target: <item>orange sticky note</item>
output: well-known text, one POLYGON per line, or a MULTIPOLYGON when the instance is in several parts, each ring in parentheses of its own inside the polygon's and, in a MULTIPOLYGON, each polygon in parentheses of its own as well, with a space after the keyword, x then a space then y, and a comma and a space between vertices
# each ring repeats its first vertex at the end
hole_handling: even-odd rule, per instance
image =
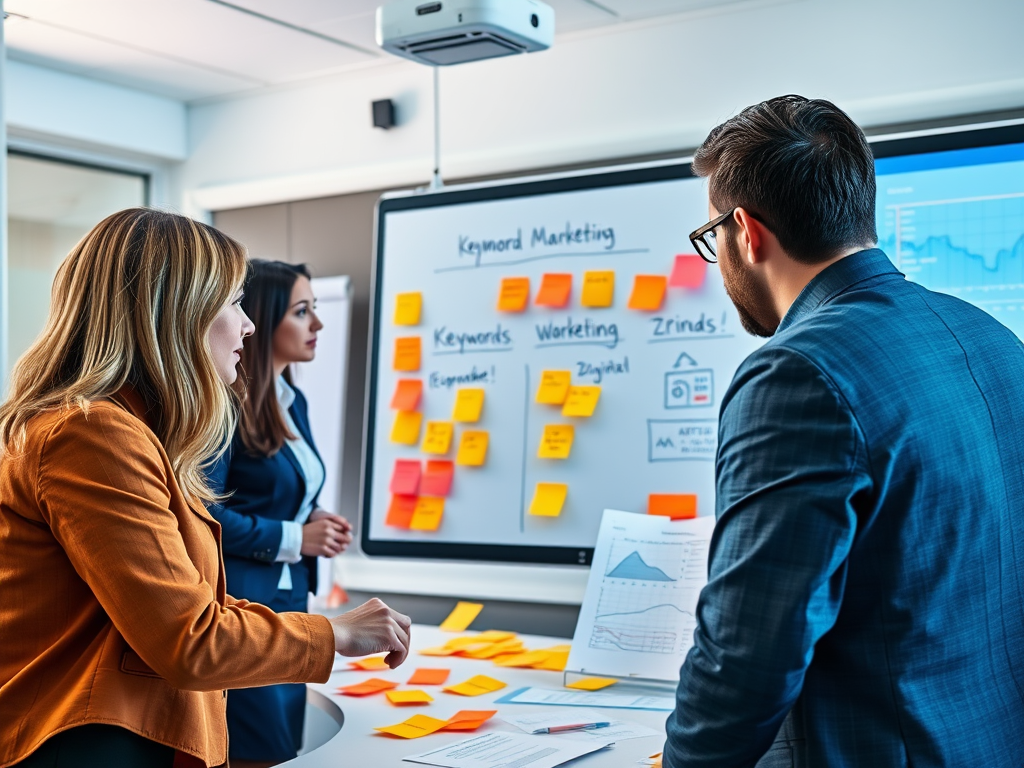
POLYGON ((553 459, 565 459, 569 457, 574 437, 574 427, 570 425, 554 425, 550 424, 545 426, 537 454, 538 458, 553 459))
POLYGON ((703 258, 696 254, 681 254, 675 256, 674 265, 669 280, 669 286, 696 289, 702 286, 706 276, 707 264, 703 258))
POLYGON ((648 514, 666 516, 672 519, 689 519, 697 517, 697 494, 657 494, 651 493, 648 499, 648 514))
POLYGON ((441 730, 448 731, 471 731, 477 729, 496 714, 497 710, 480 711, 464 710, 458 712, 449 719, 446 724, 441 730))
POLYGON ((529 509, 529 514, 535 516, 557 517, 561 514, 567 494, 567 485, 563 483, 537 483, 534 496, 529 509))
POLYGON ((436 531, 440 526, 444 510, 445 499, 441 498, 421 496, 417 500, 409 526, 409 530, 430 531, 436 531))
POLYGON ((570 388, 563 406, 562 415, 570 417, 589 417, 593 415, 602 391, 600 386, 594 385, 587 386, 574 386, 570 388))
POLYGON ((454 424, 451 422, 437 421, 428 421, 426 427, 426 432, 422 446, 422 451, 429 454, 442 455, 448 453, 453 435, 454 431, 454 424))
POLYGON ((410 685, 439 685, 446 682, 450 674, 450 670, 441 668, 418 668, 406 683, 410 685))
POLYGON ((502 279, 497 307, 499 311, 508 312, 522 312, 528 304, 530 289, 530 280, 526 277, 509 277, 502 279))
POLYGON ((393 427, 391 434, 391 441, 399 444, 410 445, 416 445, 419 440, 419 435, 423 417, 421 412, 416 411, 398 411, 395 416, 393 427))
POLYGON ((450 491, 454 473, 454 463, 449 460, 428 460, 426 470, 421 479, 420 489, 423 495, 437 497, 447 497, 450 491))
POLYGON ((611 307, 613 303, 615 278, 615 271, 588 271, 584 273, 581 303, 584 307, 603 308, 611 307))
POLYGON ((477 675, 464 682, 457 685, 444 688, 443 690, 447 692, 465 696, 478 696, 493 692, 505 687, 508 684, 484 675, 477 675))
POLYGON ((572 275, 561 273, 545 273, 542 278, 541 285, 534 303, 541 306, 547 306, 555 308, 564 308, 568 303, 571 291, 572 281, 572 275))
POLYGON ((504 641, 491 643, 489 644, 461 651, 461 655, 477 659, 490 659, 505 654, 525 652, 522 642, 514 639, 504 641))
POLYGON ((390 668, 383 656, 373 656, 349 662, 349 666, 354 669, 365 670, 386 670, 390 668))
POLYGON ((489 439, 489 433, 485 431, 477 431, 467 430, 462 433, 456 461, 457 465, 472 466, 482 466, 485 462, 489 439))
POLYGON ((655 311, 661 308, 667 285, 667 278, 662 275, 636 275, 632 292, 628 304, 628 309, 647 311, 655 311))
POLYGON ((427 648, 417 651, 421 655, 436 657, 443 657, 455 655, 459 652, 459 649, 440 646, 427 648))
POLYGON ((398 687, 398 683, 378 678, 371 678, 363 682, 353 685, 338 688, 338 692, 344 695, 355 696, 363 696, 370 695, 384 691, 393 689, 398 687))
POLYGON ((389 489, 392 494, 399 495, 418 495, 422 468, 420 460, 406 460, 400 459, 396 461, 389 489))
MULTIPOLYGON (((463 601, 459 601, 456 606, 448 616, 439 626, 442 631, 453 632, 460 632, 466 630, 472 622, 483 609, 483 604, 473 603, 463 601)), ((454 646, 455 642, 450 644, 454 646)))
POLYGON ((594 691, 608 687, 615 684, 615 680, 600 678, 585 678, 565 685, 566 688, 579 690, 594 691))
POLYGON ((400 411, 413 411, 417 409, 421 399, 423 387, 422 380, 416 379, 400 379, 397 383, 396 388, 391 403, 391 408, 400 411))
POLYGON ((420 370, 421 362, 421 339, 418 335, 409 337, 399 337, 395 339, 394 358, 393 370, 412 372, 420 370))
POLYGON ((485 397, 485 390, 477 388, 464 388, 457 391, 456 399, 453 414, 453 421, 472 423, 479 421, 485 397))
POLYGON ((374 728, 379 732, 407 739, 419 738, 430 734, 442 729, 447 725, 446 721, 420 714, 414 716, 399 724, 374 728))
POLYGON ((416 505, 417 497, 413 496, 393 495, 389 507, 385 521, 385 525, 398 528, 405 529, 409 528, 416 505))
POLYGON ((387 691, 386 696, 391 704, 400 706, 409 705, 426 704, 434 700, 431 696, 424 691, 420 690, 405 690, 403 691, 387 691))
POLYGON ((535 397, 536 402, 541 404, 562 405, 565 401, 571 385, 571 372, 560 370, 543 370, 541 380, 535 397))
POLYGON ((396 303, 394 319, 395 325, 404 326, 414 326, 419 325, 420 321, 422 305, 422 292, 409 292, 396 294, 396 303))

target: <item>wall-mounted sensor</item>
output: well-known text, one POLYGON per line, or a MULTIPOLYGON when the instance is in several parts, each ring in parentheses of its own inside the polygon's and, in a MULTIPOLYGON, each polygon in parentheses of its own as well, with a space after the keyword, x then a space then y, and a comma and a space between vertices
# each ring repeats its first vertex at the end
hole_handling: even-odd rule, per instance
POLYGON ((385 99, 372 102, 372 110, 373 126, 376 128, 389 129, 395 125, 394 106, 393 100, 385 99))

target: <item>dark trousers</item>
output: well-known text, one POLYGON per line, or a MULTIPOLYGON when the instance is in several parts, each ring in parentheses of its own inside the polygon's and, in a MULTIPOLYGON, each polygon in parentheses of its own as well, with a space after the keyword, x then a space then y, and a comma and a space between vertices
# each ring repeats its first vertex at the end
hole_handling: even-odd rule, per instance
POLYGON ((16 764, 10 768, 133 768, 172 768, 175 758, 176 751, 172 748, 147 739, 121 727, 103 724, 88 724, 69 729, 53 736, 25 760, 16 764))

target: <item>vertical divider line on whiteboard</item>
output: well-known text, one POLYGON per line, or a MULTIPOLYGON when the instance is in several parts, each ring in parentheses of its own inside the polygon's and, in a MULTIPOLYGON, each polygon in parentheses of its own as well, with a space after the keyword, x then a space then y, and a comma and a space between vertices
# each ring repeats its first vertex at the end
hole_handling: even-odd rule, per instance
POLYGON ((530 372, 529 365, 525 364, 525 371, 524 421, 523 434, 523 458, 521 474, 521 495, 520 506, 521 510, 520 519, 520 533, 525 532, 525 525, 526 507, 525 502, 526 480, 526 468, 528 453, 529 410, 530 396, 530 372))

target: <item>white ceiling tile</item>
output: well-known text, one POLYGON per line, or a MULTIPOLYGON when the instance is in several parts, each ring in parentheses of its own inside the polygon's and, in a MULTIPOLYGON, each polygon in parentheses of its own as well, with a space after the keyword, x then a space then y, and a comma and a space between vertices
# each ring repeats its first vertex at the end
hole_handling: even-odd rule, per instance
POLYGON ((375 14, 376 8, 387 0, 227 0, 232 3, 262 14, 283 20, 301 26, 314 26, 337 20, 375 14))
POLYGON ((583 0, 543 0, 555 10, 555 24, 556 34, 578 31, 617 23, 621 20, 613 14, 583 0))
POLYGON ((665 15, 677 14, 695 10, 732 5, 744 0, 595 0, 603 6, 615 12, 624 20, 632 20, 652 18, 665 15))
POLYGON ((317 23, 314 27, 320 32, 343 39, 355 45, 379 52, 381 56, 388 56, 377 45, 375 35, 376 24, 375 13, 371 12, 360 16, 345 17, 317 23))

